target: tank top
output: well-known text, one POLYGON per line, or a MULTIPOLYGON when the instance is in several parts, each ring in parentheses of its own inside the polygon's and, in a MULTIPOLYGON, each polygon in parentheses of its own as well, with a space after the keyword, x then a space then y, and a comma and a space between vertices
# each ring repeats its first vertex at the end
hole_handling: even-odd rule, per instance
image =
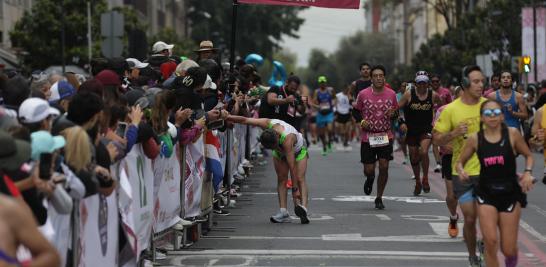
POLYGON ((337 101, 336 102, 336 109, 339 114, 344 114, 342 115, 349 114, 349 113, 352 106, 351 105, 349 99, 347 95, 343 93, 338 93, 336 96, 337 101))
POLYGON ((359 79, 355 81, 355 85, 356 89, 354 93, 354 99, 356 99, 358 95, 362 90, 367 88, 371 86, 371 80, 366 80, 366 81, 359 79))
POLYGON ((323 92, 319 89, 317 89, 317 98, 319 105, 319 111, 323 112, 331 112, 332 108, 332 98, 333 100, 331 93, 327 91, 323 92))
POLYGON ((283 144, 286 138, 289 134, 295 134, 297 138, 297 139, 294 145, 294 151, 297 152, 301 150, 304 145, 304 140, 302 134, 295 129, 294 127, 287 123, 281 120, 275 119, 271 119, 268 128, 271 129, 274 125, 279 124, 284 128, 284 130, 279 140, 279 144, 283 144))
POLYGON ((477 153, 480 163, 480 177, 479 181, 478 192, 482 194, 494 196, 513 195, 517 195, 521 190, 517 181, 516 166, 516 158, 514 154, 510 140, 509 132, 507 127, 503 124, 501 139, 495 143, 491 143, 486 140, 482 129, 478 133, 478 142, 477 153))
POLYGON ((428 89, 427 92, 427 96, 425 100, 420 100, 416 93, 416 90, 412 89, 411 91, 411 98, 409 102, 404 109, 404 114, 408 127, 408 133, 429 133, 432 131, 433 111, 434 106, 432 99, 432 90, 428 89))
POLYGON ((504 120, 506 124, 510 127, 514 127, 515 128, 520 129, 521 124, 519 119, 513 116, 508 110, 507 106, 511 106, 512 107, 512 111, 517 112, 519 111, 519 106, 517 105, 516 96, 515 92, 512 89, 512 93, 510 98, 508 101, 504 101, 501 97, 500 94, 500 90, 496 90, 496 100, 503 106, 504 120))

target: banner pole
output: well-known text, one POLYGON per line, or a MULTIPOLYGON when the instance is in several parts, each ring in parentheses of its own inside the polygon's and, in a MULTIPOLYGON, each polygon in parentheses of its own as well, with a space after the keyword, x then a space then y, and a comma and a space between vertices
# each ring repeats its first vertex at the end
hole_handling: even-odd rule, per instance
POLYGON ((237 14, 238 4, 239 6, 238 0, 233 0, 232 17, 231 41, 230 50, 230 73, 233 73, 235 62, 235 51, 236 41, 237 21, 237 14))

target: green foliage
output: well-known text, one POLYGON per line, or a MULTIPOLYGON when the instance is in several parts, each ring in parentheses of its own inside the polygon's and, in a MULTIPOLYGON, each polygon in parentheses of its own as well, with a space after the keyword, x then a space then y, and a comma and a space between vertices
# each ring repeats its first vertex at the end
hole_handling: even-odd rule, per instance
POLYGON ((337 50, 333 54, 329 55, 322 51, 317 49, 312 49, 307 70, 303 73, 304 81, 312 88, 316 88, 318 84, 316 80, 318 76, 323 75, 328 77, 329 84, 339 91, 350 84, 353 81, 359 78, 359 65, 364 62, 371 64, 381 64, 385 66, 387 70, 387 76, 391 75, 394 69, 394 41, 388 35, 379 33, 366 33, 360 31, 353 35, 342 39, 337 50))
MULTIPOLYGON (((22 61, 26 68, 35 69, 43 69, 51 65, 60 65, 62 61, 61 56, 61 8, 58 0, 35 1, 31 12, 25 12, 23 18, 16 23, 14 30, 9 33, 14 47, 18 50, 23 51, 22 61)), ((66 64, 73 64, 82 66, 87 63, 87 7, 85 1, 77 0, 64 0, 65 26, 65 56, 66 64)), ((102 38, 100 34, 100 14, 107 10, 106 2, 102 0, 92 1, 92 23, 93 55, 96 56, 100 55, 100 42, 102 38)), ((139 22, 137 17, 132 9, 124 8, 116 8, 125 15, 125 32, 137 28, 141 29, 145 26, 139 22)))
POLYGON ((521 7, 528 5, 530 1, 491 0, 485 8, 479 8, 471 13, 467 13, 455 27, 447 31, 442 36, 438 35, 431 38, 426 44, 422 45, 420 49, 416 54, 413 61, 413 70, 422 69, 432 72, 442 74, 445 81, 452 81, 460 78, 461 70, 465 65, 475 64, 475 55, 493 53, 499 58, 494 63, 494 70, 510 69, 510 56, 520 56, 521 50, 521 7))
MULTIPOLYGON (((238 11, 236 46, 236 53, 242 57, 252 53, 257 53, 261 55, 265 58, 271 58, 276 50, 280 49, 279 44, 283 36, 297 37, 296 32, 305 20, 297 15, 304 8, 285 6, 247 5, 239 4, 238 11)), ((188 15, 192 23, 191 24, 192 31, 191 36, 197 43, 203 40, 212 40, 217 47, 228 49, 231 41, 232 5, 232 0, 189 0, 189 4, 192 8, 188 15)))

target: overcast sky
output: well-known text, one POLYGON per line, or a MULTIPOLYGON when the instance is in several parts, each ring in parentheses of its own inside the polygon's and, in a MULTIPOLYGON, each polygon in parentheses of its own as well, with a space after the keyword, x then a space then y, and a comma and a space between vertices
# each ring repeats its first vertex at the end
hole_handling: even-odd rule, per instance
POLYGON ((300 13, 305 20, 298 33, 300 37, 299 39, 289 38, 285 38, 283 46, 289 50, 296 53, 298 57, 298 66, 306 66, 309 58, 309 53, 312 48, 319 48, 330 53, 335 51, 341 38, 350 35, 359 30, 364 30, 365 26, 364 10, 329 9, 312 7, 305 10, 300 13))

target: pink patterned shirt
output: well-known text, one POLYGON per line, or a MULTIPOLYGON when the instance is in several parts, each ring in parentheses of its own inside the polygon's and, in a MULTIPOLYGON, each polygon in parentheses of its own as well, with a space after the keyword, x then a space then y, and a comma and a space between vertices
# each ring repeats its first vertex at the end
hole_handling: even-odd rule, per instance
POLYGON ((385 113, 390 109, 398 109, 398 104, 396 98, 396 93, 391 89, 384 87, 384 91, 378 94, 373 92, 373 88, 369 87, 364 89, 358 94, 355 108, 360 111, 364 120, 368 122, 368 130, 362 130, 361 139, 362 142, 368 142, 368 132, 373 133, 380 133, 387 132, 389 139, 393 138, 391 118, 387 117, 385 113))

